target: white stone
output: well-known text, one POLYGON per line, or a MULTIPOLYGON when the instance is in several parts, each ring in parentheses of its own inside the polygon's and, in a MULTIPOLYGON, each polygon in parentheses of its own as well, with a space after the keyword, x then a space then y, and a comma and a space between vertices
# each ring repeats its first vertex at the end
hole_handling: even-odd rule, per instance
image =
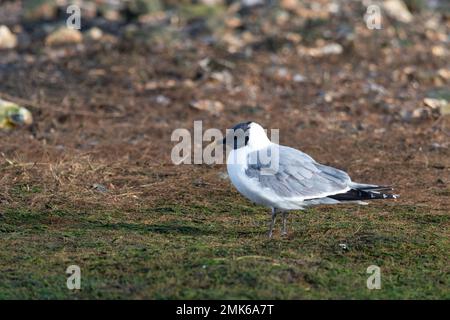
POLYGON ((9 28, 6 26, 2 25, 1 27, 0 25, 0 49, 12 49, 16 47, 17 45, 17 36, 11 32, 9 28))

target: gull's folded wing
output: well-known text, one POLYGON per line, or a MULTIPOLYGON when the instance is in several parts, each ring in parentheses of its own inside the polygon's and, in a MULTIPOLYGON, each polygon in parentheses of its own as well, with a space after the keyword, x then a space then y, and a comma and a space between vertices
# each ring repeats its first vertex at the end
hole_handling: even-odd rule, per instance
POLYGON ((246 171, 248 177, 258 180, 262 187, 272 189, 277 195, 288 198, 314 199, 345 192, 350 189, 351 180, 347 173, 341 170, 319 164, 306 154, 298 150, 283 146, 273 145, 272 148, 267 148, 250 153, 247 158, 248 164, 246 171))

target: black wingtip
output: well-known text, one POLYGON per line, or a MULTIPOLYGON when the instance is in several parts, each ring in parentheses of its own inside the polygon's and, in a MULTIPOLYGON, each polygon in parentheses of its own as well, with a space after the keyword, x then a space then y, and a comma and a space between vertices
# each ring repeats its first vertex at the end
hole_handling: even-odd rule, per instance
MULTIPOLYGON (((328 196, 330 198, 340 201, 352 201, 365 200, 386 199, 396 199, 400 196, 396 194, 385 193, 381 192, 387 190, 383 188, 377 189, 371 188, 373 189, 352 189, 344 193, 328 196)), ((387 189, 392 191, 392 189, 387 189)))
POLYGON ((371 191, 392 191, 394 187, 390 186, 374 185, 360 185, 362 186, 357 185, 356 190, 371 191))

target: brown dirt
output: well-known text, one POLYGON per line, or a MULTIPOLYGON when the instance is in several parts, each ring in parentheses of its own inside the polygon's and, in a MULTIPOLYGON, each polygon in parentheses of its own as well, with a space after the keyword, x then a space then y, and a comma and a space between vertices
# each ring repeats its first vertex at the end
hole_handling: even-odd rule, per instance
POLYGON ((80 48, 66 47, 62 58, 54 54, 57 49, 44 48, 42 39, 31 49, 3 55, 0 76, 0 96, 30 107, 35 119, 34 126, 0 134, 1 165, 0 192, 0 207, 23 206, 38 208, 68 206, 89 208, 93 206, 127 209, 163 201, 200 202, 206 198, 220 199, 224 194, 236 194, 230 183, 219 178, 220 166, 192 165, 173 166, 169 158, 174 143, 170 141, 171 132, 178 127, 192 129, 194 120, 203 120, 203 127, 226 128, 245 120, 257 121, 267 128, 280 128, 281 142, 309 153, 318 161, 347 170, 355 181, 393 185, 400 195, 399 203, 425 206, 432 210, 447 211, 449 207, 450 159, 449 142, 449 117, 428 115, 423 118, 406 120, 402 114, 423 107, 423 99, 430 89, 449 85, 449 80, 437 79, 437 70, 449 66, 444 57, 430 57, 429 50, 437 41, 412 29, 403 34, 376 36, 361 28, 353 48, 346 49, 343 55, 323 58, 300 56, 291 48, 280 49, 275 54, 263 45, 256 48, 251 58, 225 52, 221 47, 208 46, 195 39, 185 45, 155 46, 127 40, 112 45, 88 44, 80 48), (221 83, 213 80, 199 66, 199 61, 206 57, 231 61, 235 66, 228 70, 233 76, 233 89, 228 89, 221 83), (215 115, 189 107, 189 103, 196 99, 220 100, 226 107, 222 113, 215 115), (284 66, 292 73, 300 73, 306 77, 306 82, 300 83, 274 76, 270 70, 276 66, 284 66), (14 196, 14 186, 29 188, 38 187, 40 191, 25 200, 14 196), (405 47, 385 44, 397 36, 413 43, 405 47), (383 96, 366 89, 370 81, 386 88, 383 96), (107 186, 110 192, 103 194, 91 189, 96 182, 107 186), (156 97, 162 94, 171 99, 168 105, 157 104, 156 97), (425 73, 432 76, 421 77, 425 73))

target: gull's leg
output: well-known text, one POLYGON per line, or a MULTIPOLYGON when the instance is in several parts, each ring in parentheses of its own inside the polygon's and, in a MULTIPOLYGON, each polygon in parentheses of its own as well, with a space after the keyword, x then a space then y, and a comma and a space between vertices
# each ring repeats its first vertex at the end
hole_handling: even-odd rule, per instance
POLYGON ((277 213, 276 208, 272 208, 272 218, 270 226, 269 234, 269 238, 272 238, 273 232, 273 226, 274 228, 277 213))
POLYGON ((285 236, 287 235, 287 219, 288 213, 287 211, 283 211, 282 214, 283 222, 282 235, 285 236))

